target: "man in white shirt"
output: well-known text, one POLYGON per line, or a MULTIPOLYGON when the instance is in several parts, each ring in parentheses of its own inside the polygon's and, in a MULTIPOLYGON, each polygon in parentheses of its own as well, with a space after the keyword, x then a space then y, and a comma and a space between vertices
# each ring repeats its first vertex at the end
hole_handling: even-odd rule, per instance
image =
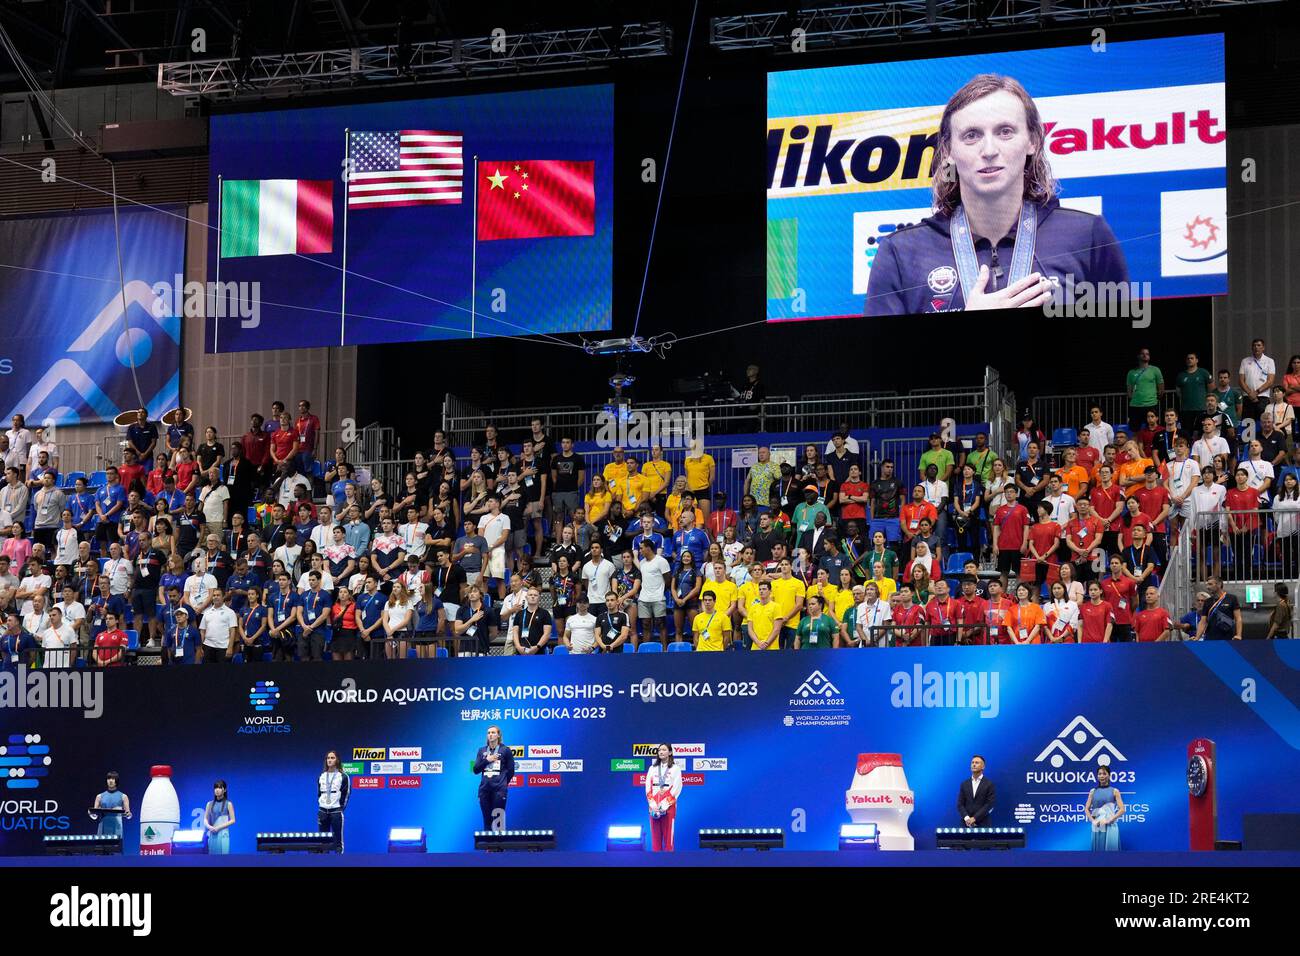
POLYGON ((12 418, 12 428, 5 432, 9 444, 9 448, 5 455, 4 464, 8 467, 13 467, 21 471, 26 468, 33 439, 32 433, 26 428, 24 416, 16 413, 12 418))
POLYGON ((428 527, 427 523, 419 521, 418 512, 414 507, 408 507, 406 511, 406 522, 398 526, 398 534, 402 541, 402 549, 409 557, 413 556, 422 561, 427 547, 425 538, 428 527))
POLYGON ((191 609, 191 620, 198 620, 212 602, 214 593, 218 587, 218 583, 214 575, 208 573, 206 559, 200 555, 195 561, 193 574, 185 580, 183 603, 191 609))
POLYGON ((1252 353, 1241 361, 1239 368, 1239 381, 1243 397, 1242 417, 1258 420, 1263 410, 1269 402, 1270 391, 1276 380, 1276 365, 1273 359, 1265 354, 1265 342, 1261 339, 1257 338, 1252 341, 1252 353))
POLYGON ((864 586, 864 601, 856 608, 855 623, 857 646, 867 647, 882 646, 887 639, 887 632, 874 630, 892 622, 892 613, 889 603, 880 599, 878 586, 869 580, 864 586))
POLYGON ((652 540, 644 539, 641 543, 641 558, 639 567, 641 575, 641 589, 637 596, 637 607, 638 621, 646 621, 647 636, 655 641, 665 628, 666 608, 665 581, 671 570, 671 566, 663 556, 658 553, 652 540))
POLYGON ((291 526, 285 529, 285 543, 276 549, 271 557, 273 561, 278 560, 282 562, 291 579, 296 580, 299 575, 299 566, 302 547, 298 542, 296 529, 291 526))
POLYGON ((1044 502, 1052 508, 1052 521, 1060 525, 1063 530, 1075 513, 1075 500, 1063 491, 1059 475, 1053 474, 1049 480, 1048 491, 1044 498, 1044 502))
POLYGON ((615 565, 603 557, 603 548, 600 542, 593 540, 591 544, 590 560, 581 567, 580 578, 586 583, 588 602, 593 605, 603 606, 605 595, 609 590, 611 580, 616 571, 615 565))
POLYGON ((26 603, 21 611, 21 617, 24 630, 38 638, 49 627, 50 615, 46 605, 46 598, 44 593, 39 593, 26 603))
POLYGON ((125 596, 130 591, 134 568, 132 562, 123 556, 121 545, 115 541, 110 544, 110 555, 102 570, 102 574, 109 580, 110 588, 110 594, 125 596))
POLYGON ((311 487, 310 480, 293 470, 290 464, 280 483, 276 501, 287 509, 293 504, 296 498, 296 489, 304 486, 310 493, 311 487))
MULTIPOLYGON (((21 602, 20 613, 25 616, 33 610, 33 603, 37 596, 42 598, 41 608, 47 607, 51 602, 50 589, 52 585, 52 580, 49 574, 45 573, 38 563, 29 563, 29 569, 36 568, 40 572, 35 574, 28 574, 21 579, 15 596, 16 600, 21 602)), ((30 633, 37 634, 36 630, 30 633)))
POLYGON ((72 666, 72 649, 77 643, 76 631, 63 619, 61 610, 57 606, 50 609, 48 617, 48 626, 39 635, 44 653, 43 668, 66 668, 72 666))
POLYGON ((199 497, 207 533, 221 535, 228 517, 230 493, 226 485, 220 481, 220 467, 214 466, 207 473, 208 483, 200 490, 199 497))
POLYGON ((212 588, 210 606, 203 612, 200 620, 199 629, 202 639, 203 663, 223 663, 233 654, 233 644, 232 637, 238 626, 237 618, 233 610, 224 603, 224 594, 220 588, 212 588))
POLYGON ((1101 407, 1094 405, 1090 410, 1090 421, 1086 427, 1088 434, 1088 445, 1102 453, 1106 445, 1115 443, 1115 435, 1113 427, 1103 420, 1101 407))
MULTIPOLYGON (((1256 438, 1250 442, 1247 457, 1239 463, 1239 468, 1245 468, 1248 474, 1247 486, 1258 492, 1267 492, 1274 480, 1274 468, 1272 462, 1262 457, 1262 443, 1256 438)), ((1263 495, 1263 500, 1267 502, 1267 496, 1263 495)))
POLYGON ((70 585, 63 589, 62 600, 54 606, 61 612, 64 623, 71 627, 78 638, 87 648, 90 644, 89 635, 83 633, 87 615, 84 605, 77 600, 77 593, 75 588, 70 585))
POLYGON ((565 646, 569 648, 572 654, 586 654, 594 652, 596 647, 595 631, 597 624, 597 618, 589 612, 590 602, 580 592, 576 599, 577 612, 567 618, 562 639, 565 646))
POLYGON ((309 537, 315 544, 318 552, 323 552, 334 545, 333 529, 336 525, 332 509, 329 505, 322 505, 318 510, 318 523, 312 530, 309 537))
POLYGON ((501 512, 501 504, 499 495, 491 494, 488 499, 489 513, 479 518, 478 525, 478 533, 487 543, 489 551, 483 570, 483 577, 496 582, 498 597, 504 598, 506 559, 506 543, 510 536, 511 528, 510 518, 501 512))
POLYGON ((48 466, 54 470, 58 470, 58 452, 56 444, 52 441, 45 441, 45 428, 38 427, 33 430, 34 438, 28 452, 28 473, 35 469, 39 462, 39 455, 43 452, 48 453, 48 466))
POLYGON ((1200 466, 1189 458, 1189 444, 1186 438, 1180 435, 1174 442, 1175 458, 1167 464, 1168 474, 1167 488, 1170 495, 1170 514, 1184 520, 1191 515, 1191 500, 1192 490, 1200 483, 1200 466))
POLYGON ((1215 455, 1223 454, 1231 466, 1231 450, 1226 440, 1218 434, 1214 418, 1207 415, 1203 420, 1202 425, 1203 429, 1201 438, 1197 439, 1191 446, 1191 454, 1202 468, 1212 465, 1215 455))

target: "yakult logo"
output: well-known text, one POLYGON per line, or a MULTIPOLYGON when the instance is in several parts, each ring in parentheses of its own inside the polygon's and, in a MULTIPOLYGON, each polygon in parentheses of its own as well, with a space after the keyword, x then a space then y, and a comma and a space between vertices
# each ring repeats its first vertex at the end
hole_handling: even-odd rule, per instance
POLYGON ((394 760, 403 759, 412 759, 417 760, 422 758, 422 747, 389 747, 388 752, 389 758, 394 760))
POLYGON ((561 745, 530 745, 527 749, 527 756, 533 758, 557 758, 562 756, 562 750, 561 745))

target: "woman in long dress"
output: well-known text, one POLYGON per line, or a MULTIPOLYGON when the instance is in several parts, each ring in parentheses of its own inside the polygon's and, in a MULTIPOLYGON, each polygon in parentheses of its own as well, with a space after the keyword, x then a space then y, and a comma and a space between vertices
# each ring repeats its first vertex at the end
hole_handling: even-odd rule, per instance
POLYGON ((1085 806, 1085 812, 1091 822, 1092 832, 1091 850, 1096 851, 1118 851, 1120 847, 1118 822, 1126 810, 1119 789, 1110 786, 1110 768, 1102 764, 1097 770, 1098 786, 1090 791, 1085 806))

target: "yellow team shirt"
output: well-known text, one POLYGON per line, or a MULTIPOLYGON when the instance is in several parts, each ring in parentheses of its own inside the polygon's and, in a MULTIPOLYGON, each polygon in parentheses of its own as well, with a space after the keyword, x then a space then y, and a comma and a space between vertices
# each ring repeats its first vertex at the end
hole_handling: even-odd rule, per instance
POLYGON ((644 490, 645 478, 639 474, 633 474, 610 482, 611 491, 622 501, 626 514, 632 515, 644 500, 649 499, 644 490))
POLYGON ((758 583, 751 579, 738 589, 739 607, 743 615, 747 616, 750 605, 758 600, 758 583))
POLYGON ((684 463, 688 489, 692 492, 708 488, 711 483, 710 473, 716 469, 715 460, 707 453, 697 458, 686 458, 684 463))
POLYGON ((853 593, 851 589, 839 590, 835 598, 833 612, 837 621, 843 621, 845 612, 856 605, 853 593))
POLYGON ((653 497, 669 486, 672 478, 672 468, 668 462, 661 460, 647 460, 642 465, 641 474, 645 480, 644 493, 647 497, 653 497))
POLYGON ((771 581, 773 603, 777 604, 780 609, 780 615, 786 618, 784 626, 792 629, 797 628, 802 616, 795 611, 796 600, 806 595, 806 587, 803 581, 796 577, 792 577, 788 579, 776 578, 771 581))
POLYGON ((628 466, 626 460, 622 462, 617 462, 611 461, 604 466, 602 473, 607 484, 612 485, 616 482, 621 481, 626 479, 628 475, 628 466))
POLYGON ((877 587, 879 591, 879 596, 881 600, 888 602, 893 593, 897 590, 897 584, 895 580, 888 577, 877 580, 873 578, 869 579, 869 583, 874 583, 877 587))
POLYGON ((588 492, 585 496, 585 502, 586 518, 589 523, 596 524, 604 518, 610 509, 613 500, 609 490, 599 494, 588 492))
POLYGON ((730 636, 732 629, 730 617, 716 610, 712 615, 704 612, 698 613, 693 620, 692 631, 697 640, 696 651, 723 651, 726 647, 724 634, 730 636))
POLYGON ((701 589, 701 596, 711 590, 715 595, 715 608, 720 612, 726 609, 736 598, 739 590, 733 581, 728 580, 723 582, 707 581, 701 589))
MULTIPOLYGON (((748 606, 748 618, 752 626, 751 634, 755 636, 755 641, 751 646, 751 650, 761 650, 757 641, 765 640, 771 635, 776 619, 781 616, 781 611, 775 600, 770 601, 766 606, 756 600, 748 606)), ((780 643, 779 636, 769 645, 768 650, 779 650, 780 643)))
POLYGON ((824 589, 819 583, 806 587, 806 593, 805 597, 812 595, 817 595, 823 598, 823 609, 828 613, 833 606, 838 594, 839 590, 837 586, 832 584, 827 584, 824 589))

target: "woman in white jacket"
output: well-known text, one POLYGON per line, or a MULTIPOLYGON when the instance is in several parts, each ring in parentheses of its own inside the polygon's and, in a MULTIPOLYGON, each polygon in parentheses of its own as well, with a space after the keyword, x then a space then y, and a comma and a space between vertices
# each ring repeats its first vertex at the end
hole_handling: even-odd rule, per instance
POLYGON ((665 743, 659 746, 656 759, 646 773, 645 788, 649 808, 653 851, 673 851, 673 846, 677 800, 683 785, 681 769, 675 764, 671 745, 665 743))

